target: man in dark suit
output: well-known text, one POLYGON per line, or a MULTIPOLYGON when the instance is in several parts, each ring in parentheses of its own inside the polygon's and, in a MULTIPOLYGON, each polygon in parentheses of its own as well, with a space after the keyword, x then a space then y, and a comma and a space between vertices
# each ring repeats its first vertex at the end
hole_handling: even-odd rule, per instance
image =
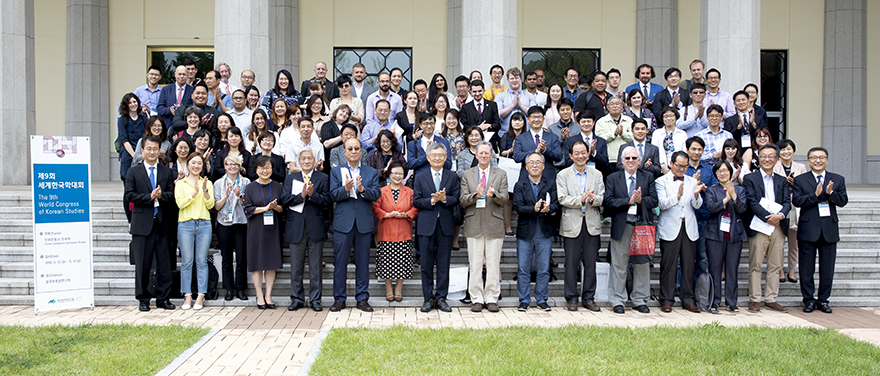
POLYGON ((316 163, 313 150, 307 147, 300 150, 297 162, 303 171, 290 174, 286 177, 281 197, 284 206, 288 207, 285 235, 285 241, 290 244, 291 282, 291 303, 287 310, 294 311, 304 306, 305 300, 303 283, 304 273, 304 262, 307 254, 310 274, 309 297, 310 308, 315 311, 321 311, 322 283, 322 263, 323 245, 327 238, 327 234, 323 212, 331 202, 329 196, 329 178, 321 172, 314 170, 316 163), (299 194, 292 194, 294 183, 298 186, 299 194))
POLYGON ((782 267, 784 238, 783 229, 788 229, 788 222, 785 218, 791 207, 791 200, 789 184, 786 178, 772 171, 779 157, 779 148, 773 143, 764 146, 759 149, 760 170, 746 175, 743 179, 743 186, 746 190, 747 200, 749 208, 754 215, 752 221, 764 222, 757 224, 768 228, 763 231, 757 231, 750 227, 749 234, 749 311, 756 312, 760 310, 762 265, 765 255, 767 259, 765 290, 765 307, 786 313, 787 309, 775 301, 778 295, 779 285, 778 276, 782 267))
MULTIPOLYGON (((419 125, 422 131, 422 135, 407 143, 407 169, 412 170, 417 176, 420 172, 428 170, 430 167, 429 161, 426 151, 431 144, 435 143, 439 143, 445 146, 446 150, 450 150, 450 146, 447 140, 434 134, 435 123, 435 119, 434 115, 427 113, 419 113, 418 118, 419 125)), ((447 169, 451 169, 452 165, 451 155, 448 155, 443 167, 447 169)))
POLYGON ((755 134, 758 129, 768 129, 766 121, 757 116, 753 108, 749 103, 749 96, 747 92, 743 91, 737 91, 733 96, 733 101, 736 112, 734 116, 730 116, 724 119, 723 128, 732 134, 734 139, 738 142, 743 149, 750 148, 755 141, 755 134))
MULTIPOLYGON (((587 166, 597 168, 605 177, 612 172, 609 163, 607 147, 607 143, 602 137, 596 136, 593 132, 595 121, 594 114, 588 110, 580 112, 576 117, 579 126, 579 130, 566 140, 563 150, 570 150, 571 145, 576 141, 582 141, 589 146, 591 153, 588 159, 587 166)), ((565 155, 562 167, 565 168, 571 166, 573 162, 569 155, 565 155)))
POLYGON ((530 131, 521 133, 516 139, 514 144, 513 159, 517 162, 522 163, 522 168, 518 180, 523 180, 528 174, 528 170, 526 160, 529 155, 536 152, 542 155, 550 167, 543 169, 543 176, 547 179, 550 184, 555 186, 556 171, 553 167, 553 163, 563 160, 564 154, 559 138, 551 132, 543 130, 544 114, 544 108, 537 106, 532 106, 528 112, 528 120, 530 131))
POLYGON ((334 272, 334 303, 330 309, 332 313, 345 308, 347 267, 353 246, 354 252, 357 308, 367 312, 372 312, 372 308, 368 302, 369 296, 369 261, 371 236, 374 229, 374 218, 372 212, 372 202, 380 197, 377 171, 361 163, 361 145, 359 140, 352 138, 344 143, 344 152, 348 163, 332 168, 330 178, 330 199, 336 203, 333 220, 334 272))
POLYGON ((193 91, 193 87, 187 84, 187 68, 181 65, 176 68, 174 74, 176 83, 164 86, 161 90, 158 103, 156 109, 158 115, 163 117, 166 127, 170 127, 173 117, 178 111, 178 107, 192 104, 191 96, 193 91))
POLYGON ((220 111, 208 105, 208 90, 205 82, 201 82, 193 86, 190 105, 184 106, 179 106, 170 124, 169 131, 169 135, 175 135, 186 129, 187 125, 185 117, 185 112, 188 107, 195 107, 200 109, 202 113, 200 124, 203 129, 210 130, 213 123, 220 115, 220 111))
POLYGON ((171 286, 171 265, 167 248, 166 229, 169 224, 163 223, 163 211, 173 207, 174 197, 174 186, 171 170, 158 162, 161 140, 151 135, 144 140, 143 151, 143 162, 130 168, 127 174, 124 189, 125 201, 132 205, 132 214, 130 226, 130 232, 132 236, 131 249, 136 268, 135 283, 135 291, 140 311, 149 311, 151 295, 148 290, 150 272, 155 257, 157 277, 156 306, 171 311, 176 307, 169 301, 171 286))
POLYGON ((415 174, 413 204, 419 211, 419 219, 416 225, 417 240, 421 251, 421 277, 424 302, 421 308, 421 312, 428 312, 433 308, 437 308, 444 312, 451 312, 451 308, 446 301, 449 282, 449 270, 454 229, 453 207, 459 204, 460 188, 458 175, 443 166, 448 158, 447 147, 440 143, 433 143, 427 147, 426 152, 431 168, 415 174), (434 268, 435 260, 437 269, 436 294, 434 290, 434 268))
POLYGON ((675 108, 681 113, 683 108, 685 108, 691 104, 691 101, 688 89, 680 86, 682 74, 678 68, 672 67, 666 70, 664 77, 667 83, 667 88, 656 93, 651 109, 657 119, 661 119, 660 113, 663 108, 667 106, 675 108))
POLYGON ((513 199, 513 209, 518 213, 517 226, 517 256, 518 260, 517 287, 519 302, 518 311, 525 312, 530 304, 530 277, 533 259, 536 268, 535 299, 539 308, 545 311, 552 310, 547 303, 549 282, 549 274, 552 239, 555 229, 551 217, 560 210, 556 183, 548 180, 542 173, 544 169, 553 169, 552 164, 545 166, 546 160, 538 151, 530 153, 524 160, 528 170, 527 178, 521 179, 515 184, 513 199))
POLYGON ((647 108, 651 108, 657 94, 663 91, 663 87, 650 81, 656 76, 654 68, 648 64, 641 64, 637 69, 634 76, 639 81, 626 87, 625 91, 627 94, 634 89, 639 89, 645 98, 644 105, 647 108))
POLYGON ((647 129, 647 124, 645 120, 641 118, 633 118, 632 131, 634 140, 620 146, 618 151, 617 166, 617 170, 623 169, 623 161, 621 157, 624 149, 629 146, 633 147, 639 152, 640 162, 639 168, 644 169, 651 173, 655 179, 662 175, 662 170, 659 163, 656 162, 659 160, 659 149, 654 145, 646 141, 647 129))
POLYGON ((802 174, 794 178, 792 204, 801 208, 798 223, 798 238, 800 265, 800 284, 804 305, 804 312, 811 312, 816 308, 826 313, 833 313, 828 301, 831 292, 836 256, 836 244, 839 240, 839 234, 837 208, 845 206, 848 200, 843 176, 826 171, 828 159, 828 151, 821 147, 814 147, 808 151, 808 160, 812 173, 802 174), (819 256, 819 275, 820 279, 818 299, 814 298, 815 287, 814 283, 815 261, 817 249, 819 256))
POLYGON ((313 70, 315 74, 313 78, 302 81, 300 93, 306 94, 309 93, 309 85, 313 82, 317 82, 323 87, 326 99, 331 100, 339 97, 339 90, 335 83, 327 78, 328 69, 326 64, 322 61, 317 61, 313 70))
MULTIPOLYGON (((463 128, 467 128, 471 126, 479 126, 485 132, 498 132, 501 128, 501 120, 497 104, 493 101, 483 99, 484 83, 480 80, 475 80, 470 83, 470 92, 473 100, 463 105, 461 109, 461 117, 460 122, 463 128)), ((495 135, 500 138, 503 135, 495 135)))
POLYGON ((368 96, 377 90, 377 88, 365 82, 366 74, 365 66, 359 62, 353 65, 352 70, 352 81, 351 96, 359 98, 365 104, 368 96))

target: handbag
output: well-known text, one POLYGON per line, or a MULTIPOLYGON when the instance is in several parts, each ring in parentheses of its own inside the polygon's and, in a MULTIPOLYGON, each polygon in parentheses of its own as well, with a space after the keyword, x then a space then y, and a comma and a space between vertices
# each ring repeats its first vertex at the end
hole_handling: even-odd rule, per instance
POLYGON ((653 225, 635 225, 633 229, 629 253, 631 263, 636 264, 641 264, 653 261, 655 251, 656 237, 656 227, 653 225))

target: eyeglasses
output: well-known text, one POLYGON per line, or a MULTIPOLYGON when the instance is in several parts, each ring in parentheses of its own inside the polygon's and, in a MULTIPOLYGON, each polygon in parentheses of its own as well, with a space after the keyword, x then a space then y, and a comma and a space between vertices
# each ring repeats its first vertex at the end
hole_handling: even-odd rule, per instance
POLYGON ((720 114, 710 114, 706 116, 708 117, 706 118, 721 118, 724 116, 720 114))
POLYGON ((680 169, 686 169, 687 167, 686 163, 685 165, 684 165, 676 163, 675 163, 672 165, 680 169))
POLYGON ((242 75, 241 78, 244 79, 253 79, 256 77, 247 75, 242 75))
POLYGON ((762 155, 758 158, 762 160, 768 160, 775 159, 778 157, 775 155, 762 155))
POLYGON ((224 165, 227 167, 239 167, 239 165, 234 163, 228 163, 224 165))
POLYGON ((534 161, 529 161, 528 160, 527 165, 535 166, 539 165, 543 165, 544 163, 543 161, 537 160, 532 160, 534 161))
POLYGON ((624 157, 623 159, 629 161, 634 161, 639 159, 639 157, 629 156, 628 157, 624 157))
POLYGON ((826 156, 812 156, 808 157, 808 160, 813 161, 823 161, 828 159, 828 157, 826 156))
POLYGON ((257 167, 256 170, 258 171, 262 171, 264 172, 273 170, 271 166, 264 166, 262 167, 257 167))
POLYGON ((353 147, 346 147, 345 150, 348 151, 357 151, 361 150, 361 147, 357 146, 353 147))

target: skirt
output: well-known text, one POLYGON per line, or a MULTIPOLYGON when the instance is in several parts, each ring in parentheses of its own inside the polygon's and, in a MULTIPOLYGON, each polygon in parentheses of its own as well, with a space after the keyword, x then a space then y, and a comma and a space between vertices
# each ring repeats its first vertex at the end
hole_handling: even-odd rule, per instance
POLYGON ((415 252, 413 240, 407 240, 399 242, 379 242, 377 250, 376 263, 376 274, 379 279, 403 279, 412 278, 415 252))

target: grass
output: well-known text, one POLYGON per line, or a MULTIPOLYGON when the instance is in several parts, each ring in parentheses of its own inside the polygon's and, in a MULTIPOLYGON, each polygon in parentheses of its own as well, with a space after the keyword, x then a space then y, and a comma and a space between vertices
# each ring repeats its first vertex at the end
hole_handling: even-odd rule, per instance
POLYGON ((0 326, 0 375, 153 375, 207 333, 208 329, 173 326, 123 325, 46 326, 42 327, 0 326))
POLYGON ((591 374, 682 375, 712 374, 758 375, 876 375, 880 374, 880 348, 854 340, 831 329, 746 327, 729 328, 711 324, 699 327, 676 328, 666 327, 638 328, 617 328, 570 326, 557 328, 513 327, 477 330, 471 329, 417 329, 400 326, 384 329, 343 328, 332 330, 322 344, 322 348, 311 370, 312 375, 583 375, 591 374))

